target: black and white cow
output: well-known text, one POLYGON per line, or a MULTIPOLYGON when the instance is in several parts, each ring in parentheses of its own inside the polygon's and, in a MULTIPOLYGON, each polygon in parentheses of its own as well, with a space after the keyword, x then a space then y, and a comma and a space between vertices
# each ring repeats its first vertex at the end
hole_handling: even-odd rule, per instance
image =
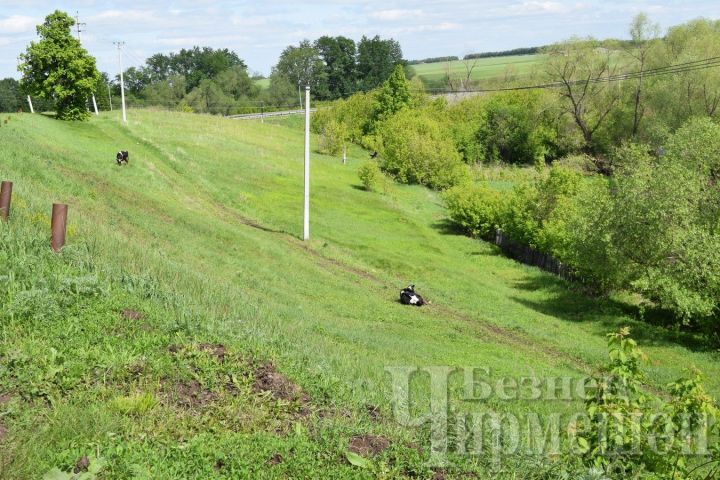
POLYGON ((118 165, 127 164, 129 163, 129 156, 128 151, 119 151, 116 156, 116 160, 118 165))
POLYGON ((400 300, 402 304, 407 305, 423 306, 425 303, 424 299, 420 295, 415 292, 415 285, 409 285, 409 286, 400 291, 400 300))

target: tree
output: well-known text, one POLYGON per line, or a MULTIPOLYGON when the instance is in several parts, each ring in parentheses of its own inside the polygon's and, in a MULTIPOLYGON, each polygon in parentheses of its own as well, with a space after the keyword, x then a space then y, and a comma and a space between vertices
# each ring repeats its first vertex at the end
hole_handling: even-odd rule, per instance
POLYGON ((232 97, 237 100, 244 98, 253 97, 257 96, 259 89, 250 78, 245 67, 239 65, 230 68, 218 74, 214 80, 224 93, 232 97))
POLYGON ((37 27, 37 33, 42 39, 38 42, 31 42, 25 53, 20 55, 21 63, 18 68, 22 74, 21 87, 31 94, 55 101, 58 120, 87 120, 90 114, 87 108, 87 101, 94 91, 99 77, 95 59, 81 46, 79 41, 71 34, 71 28, 76 22, 67 13, 57 10, 46 17, 45 22, 37 27))
POLYGON ((630 26, 631 43, 625 50, 627 54, 634 60, 633 70, 639 73, 634 91, 633 100, 633 111, 632 136, 636 137, 638 133, 639 127, 645 111, 642 100, 644 75, 651 51, 660 32, 659 25, 651 23, 648 16, 643 13, 639 13, 633 19, 630 26))
POLYGON ((326 90, 328 94, 328 99, 344 98, 354 93, 356 81, 356 67, 355 63, 356 51, 356 46, 353 40, 342 36, 334 37, 324 36, 315 41, 314 45, 324 63, 325 78, 327 85, 326 90))
POLYGON ((224 93, 220 87, 213 80, 205 79, 194 89, 186 96, 183 102, 192 108, 196 113, 207 113, 229 115, 235 106, 235 100, 230 96, 224 93))
POLYGON ((401 47, 399 43, 393 39, 383 40, 377 35, 371 39, 363 36, 358 45, 357 70, 358 74, 358 85, 361 90, 366 91, 374 89, 387 79, 393 71, 396 65, 400 64, 404 64, 401 47))
POLYGON ((298 46, 288 46, 281 54, 278 63, 274 68, 274 72, 287 79, 289 83, 297 87, 303 87, 309 85, 314 98, 327 98, 328 94, 327 89, 325 67, 317 49, 307 40, 302 40, 298 46))
MULTIPOLYGON (((620 99, 620 91, 617 82, 607 82, 606 78, 615 75, 618 67, 611 59, 611 50, 599 46, 597 42, 591 39, 584 40, 574 39, 551 46, 547 51, 550 57, 546 65, 546 70, 551 81, 560 83, 561 96, 564 100, 565 111, 570 115, 582 134, 584 141, 584 150, 588 153, 602 153, 603 147, 596 142, 595 135, 618 103, 620 99)), ((603 165, 598 162, 598 170, 603 171, 603 165)))
POLYGON ((98 78, 95 88, 95 94, 97 105, 99 110, 104 111, 110 111, 110 101, 109 78, 107 73, 102 72, 98 78))
POLYGON ((22 107, 24 102, 20 91, 18 82, 12 78, 6 78, 0 81, 0 112, 15 112, 22 107))
POLYGON ((402 65, 397 65, 391 75, 383 84, 377 98, 375 117, 375 121, 381 121, 388 118, 401 110, 408 108, 412 105, 412 95, 409 81, 406 79, 404 70, 402 65))
POLYGON ((166 108, 174 108, 179 105, 186 93, 186 80, 184 76, 180 75, 172 75, 168 79, 152 83, 143 90, 142 95, 150 105, 155 105, 162 106, 166 108))

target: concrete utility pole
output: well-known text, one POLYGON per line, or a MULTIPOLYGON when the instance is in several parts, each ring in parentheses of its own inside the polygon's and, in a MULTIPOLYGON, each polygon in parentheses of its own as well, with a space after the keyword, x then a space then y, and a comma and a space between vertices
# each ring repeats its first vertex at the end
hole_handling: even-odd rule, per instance
POLYGON ((306 86, 305 91, 305 123, 304 168, 304 227, 303 240, 307 241, 310 237, 310 153, 310 86, 306 86))
POLYGON ((81 26, 86 26, 86 23, 81 23, 79 20, 79 13, 76 9, 76 16, 75 18, 76 22, 76 26, 77 38, 79 42, 80 40, 81 26))
MULTIPOLYGON (((76 18, 75 16, 76 24, 76 30, 78 42, 81 42, 80 33, 84 30, 81 30, 80 26, 86 26, 86 23, 80 22, 79 19, 79 11, 76 10, 76 18)), ((94 93, 93 92, 92 97, 95 115, 99 115, 96 100, 94 93)))
POLYGON ((33 113, 34 113, 34 110, 30 95, 27 96, 28 105, 29 103, 30 112, 33 113))
POLYGON ((125 44, 125 42, 112 42, 117 45, 118 49, 119 66, 120 72, 121 93, 122 113, 123 123, 127 124, 126 113, 125 99, 124 90, 124 82, 122 60, 122 48, 125 44))

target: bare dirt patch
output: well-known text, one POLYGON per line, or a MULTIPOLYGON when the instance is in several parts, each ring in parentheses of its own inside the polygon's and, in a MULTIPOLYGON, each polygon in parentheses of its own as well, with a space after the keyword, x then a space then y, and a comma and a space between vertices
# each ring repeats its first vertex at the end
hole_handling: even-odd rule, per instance
POLYGON ((283 456, 279 453, 274 455, 266 462, 270 465, 276 465, 282 462, 283 460, 283 456))
POLYGON ((351 439, 348 446, 348 450, 351 452, 365 457, 370 456, 376 456, 390 446, 390 441, 384 437, 372 435, 363 435, 361 436, 356 436, 351 439))
POLYGON ((0 421, 0 443, 2 443, 4 441, 8 434, 8 430, 0 421))
POLYGON ((127 319, 128 320, 140 320, 144 318, 144 316, 141 312, 131 309, 123 309, 122 312, 123 318, 127 319))
POLYGON ((438 469, 440 470, 435 470, 432 477, 432 480, 445 480, 446 478, 446 471, 442 469, 438 469))
POLYGON ((213 402, 217 397, 216 393, 205 389, 197 380, 192 380, 188 381, 184 381, 174 384, 165 384, 166 396, 176 405, 186 408, 204 407, 213 402))
POLYGON ((309 396, 303 392, 301 388, 277 370, 271 362, 265 362, 256 369, 254 374, 255 380, 253 388, 256 392, 270 392, 274 398, 285 400, 298 400, 305 402, 309 402, 309 396))
POLYGON ((223 344, 216 344, 202 343, 198 345, 199 350, 206 352, 215 358, 219 363, 225 362, 226 348, 223 344))

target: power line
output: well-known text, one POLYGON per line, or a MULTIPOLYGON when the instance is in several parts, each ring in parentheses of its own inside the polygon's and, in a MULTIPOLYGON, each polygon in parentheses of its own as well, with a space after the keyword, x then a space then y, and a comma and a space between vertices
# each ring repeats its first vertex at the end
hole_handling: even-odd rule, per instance
POLYGON ((664 67, 660 67, 652 69, 589 79, 585 80, 575 80, 566 82, 558 81, 541 84, 510 87, 505 87, 486 89, 473 89, 454 92, 443 89, 433 89, 425 90, 429 93, 488 93, 510 91, 542 89, 555 88, 564 86, 581 85, 589 83, 607 83, 638 78, 683 73, 712 68, 720 66, 720 57, 711 57, 705 59, 682 63, 664 67))
POLYGON ((76 28, 77 38, 79 42, 80 40, 80 33, 86 30, 81 30, 80 26, 86 26, 86 23, 81 23, 79 20, 79 11, 76 10, 76 18, 75 16, 76 24, 76 28))

